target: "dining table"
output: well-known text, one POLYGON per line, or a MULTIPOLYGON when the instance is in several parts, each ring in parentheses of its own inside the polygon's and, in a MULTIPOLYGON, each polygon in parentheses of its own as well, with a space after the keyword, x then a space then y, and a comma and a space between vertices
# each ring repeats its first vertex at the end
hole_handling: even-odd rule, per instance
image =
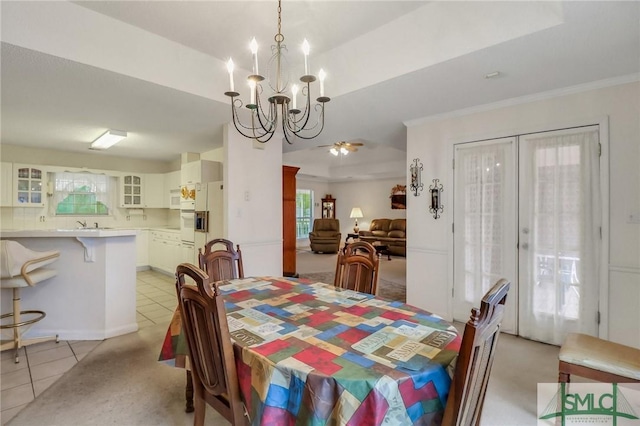
MULTIPOLYGON (((375 425, 440 424, 449 391, 454 366, 460 347, 461 337, 453 325, 436 315, 407 304, 302 278, 274 277, 250 277, 215 283, 224 299, 228 324, 233 345, 241 396, 254 425, 375 425)), ((188 368, 188 350, 178 308, 166 334, 159 360, 172 366, 188 368)))

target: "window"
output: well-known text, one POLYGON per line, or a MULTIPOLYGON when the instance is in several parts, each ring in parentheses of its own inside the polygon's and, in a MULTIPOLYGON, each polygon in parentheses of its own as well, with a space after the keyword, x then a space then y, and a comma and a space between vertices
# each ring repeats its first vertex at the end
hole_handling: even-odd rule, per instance
POLYGON ((101 216, 109 214, 109 206, 113 204, 110 188, 114 188, 115 178, 104 175, 93 174, 88 172, 82 173, 76 173, 65 172, 54 174, 54 190, 52 203, 50 204, 54 210, 54 214, 58 216, 67 215, 101 216))
POLYGON ((313 197, 313 190, 297 189, 296 192, 296 233, 298 239, 307 238, 310 231, 310 226, 312 217, 313 197))

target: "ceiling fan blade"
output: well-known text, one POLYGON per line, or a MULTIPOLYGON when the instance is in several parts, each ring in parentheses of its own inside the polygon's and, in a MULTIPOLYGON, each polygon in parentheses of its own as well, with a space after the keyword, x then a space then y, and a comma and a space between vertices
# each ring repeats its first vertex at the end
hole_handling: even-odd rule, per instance
POLYGON ((361 143, 346 143, 347 146, 362 146, 365 144, 361 143))
POLYGON ((354 146, 346 145, 348 146, 345 146, 346 149, 351 152, 354 152, 358 150, 358 148, 354 146))

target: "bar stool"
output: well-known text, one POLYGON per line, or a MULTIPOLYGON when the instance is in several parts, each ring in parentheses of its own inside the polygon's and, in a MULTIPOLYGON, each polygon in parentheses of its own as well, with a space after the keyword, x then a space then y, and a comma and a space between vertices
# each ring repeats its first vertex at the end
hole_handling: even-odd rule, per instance
POLYGON ((31 250, 12 240, 0 240, 0 288, 13 290, 13 312, 1 315, 0 319, 13 318, 13 322, 0 325, 0 329, 13 329, 13 340, 3 341, 0 345, 0 351, 13 347, 15 351, 15 362, 19 363, 19 349, 24 346, 51 340, 59 341, 58 335, 26 339, 22 338, 23 332, 31 326, 45 317, 46 313, 39 310, 29 310, 21 311, 20 302, 20 288, 33 286, 58 274, 56 270, 43 267, 57 260, 60 255, 59 251, 40 252, 31 250), (21 321, 21 315, 35 316, 30 319, 21 321), (21 330, 22 326, 27 328, 21 330))

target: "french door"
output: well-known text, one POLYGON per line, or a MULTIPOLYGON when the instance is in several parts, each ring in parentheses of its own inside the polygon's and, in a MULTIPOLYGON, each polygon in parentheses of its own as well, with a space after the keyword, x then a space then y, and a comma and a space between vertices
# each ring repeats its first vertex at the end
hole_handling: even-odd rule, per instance
POLYGON ((486 291, 501 276, 512 282, 502 330, 547 343, 560 344, 568 332, 577 331, 597 336, 600 247, 600 183, 598 126, 592 126, 526 135, 511 138, 455 145, 454 198, 454 319, 467 321, 470 307, 476 306, 486 291))

